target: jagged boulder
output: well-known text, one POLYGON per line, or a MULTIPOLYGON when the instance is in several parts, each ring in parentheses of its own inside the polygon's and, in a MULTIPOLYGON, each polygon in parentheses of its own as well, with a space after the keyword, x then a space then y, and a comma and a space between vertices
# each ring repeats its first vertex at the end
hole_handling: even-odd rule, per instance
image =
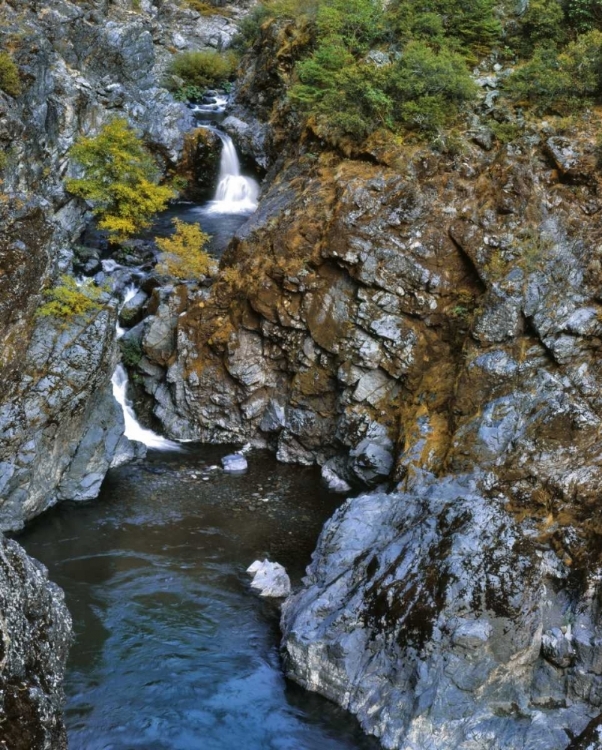
POLYGON ((4 745, 12 750, 67 750, 67 738, 62 716, 64 698, 62 684, 72 634, 70 618, 61 589, 48 580, 46 569, 38 562, 28 557, 17 543, 0 537, 0 739, 4 745))
POLYGON ((508 500, 501 495, 489 499, 478 489, 488 482, 485 477, 465 476, 416 483, 415 492, 365 495, 348 501, 325 526, 308 572, 305 588, 284 602, 282 623, 286 673, 302 685, 322 694, 355 713, 367 731, 379 737, 384 747, 401 750, 564 750, 598 711, 597 688, 599 667, 593 658, 602 628, 596 603, 600 588, 595 573, 586 574, 582 585, 569 602, 562 583, 568 572, 552 551, 540 549, 535 539, 507 511, 508 500))

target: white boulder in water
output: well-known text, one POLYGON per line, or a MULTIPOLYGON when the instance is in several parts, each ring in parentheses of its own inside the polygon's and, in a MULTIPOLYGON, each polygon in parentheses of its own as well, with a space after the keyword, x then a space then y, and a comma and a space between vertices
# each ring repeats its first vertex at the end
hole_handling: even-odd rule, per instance
POLYGON ((221 460, 224 471, 230 473, 241 473, 247 470, 248 466, 246 458, 240 453, 225 455, 221 460))
POLYGON ((261 561, 257 560, 248 568, 246 572, 254 577, 251 583, 251 588, 258 590, 261 596, 277 598, 284 598, 290 595, 291 591, 291 585, 289 577, 284 567, 277 563, 273 563, 267 560, 261 561))

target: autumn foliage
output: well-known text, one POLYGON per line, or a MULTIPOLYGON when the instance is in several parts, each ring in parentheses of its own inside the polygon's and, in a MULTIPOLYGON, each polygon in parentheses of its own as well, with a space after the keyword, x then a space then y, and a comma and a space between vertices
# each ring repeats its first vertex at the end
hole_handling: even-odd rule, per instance
POLYGON ((68 191, 92 204, 94 212, 99 217, 99 227, 107 232, 118 242, 149 226, 153 215, 165 208, 169 200, 176 196, 173 187, 159 184, 161 173, 152 155, 127 121, 122 118, 116 118, 105 125, 95 137, 81 137, 72 148, 70 154, 71 158, 80 165, 83 171, 83 177, 68 180, 66 184, 68 191))
POLYGON ((162 261, 157 267, 158 271, 169 275, 181 280, 194 279, 212 274, 216 271, 216 261, 206 252, 205 247, 210 238, 201 228, 198 224, 191 224, 174 218, 175 233, 171 236, 166 238, 156 238, 157 245, 164 254, 162 261))

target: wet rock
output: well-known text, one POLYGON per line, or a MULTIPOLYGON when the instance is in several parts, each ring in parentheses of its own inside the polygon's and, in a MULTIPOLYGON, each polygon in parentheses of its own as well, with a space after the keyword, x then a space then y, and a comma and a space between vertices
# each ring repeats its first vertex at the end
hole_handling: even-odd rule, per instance
POLYGON ((392 451, 394 446, 388 439, 381 439, 378 443, 367 438, 350 451, 350 455, 352 470, 361 481, 368 485, 373 485, 383 481, 390 475, 394 462, 392 451))
POLYGON ((215 188, 219 174, 222 143, 218 135, 212 131, 205 128, 197 128, 187 135, 184 148, 184 152, 177 171, 187 182, 184 193, 185 197, 190 200, 199 201, 205 201, 215 188))
POLYGON ((323 530, 303 589, 283 604, 285 666, 288 676, 355 712, 367 731, 377 734, 386 748, 441 747, 459 750, 472 746, 475 737, 487 738, 473 747, 565 749, 575 731, 581 731, 589 720, 585 707, 563 700, 563 712, 542 709, 540 697, 549 695, 545 682, 533 678, 542 666, 542 623, 545 612, 561 614, 560 604, 536 550, 507 514, 502 498, 491 502, 478 493, 479 477, 424 481, 419 494, 366 495, 347 501, 323 530))
POLYGON ((274 563, 267 560, 262 561, 256 561, 248 568, 246 572, 254 577, 251 583, 251 588, 258 590, 261 596, 273 598, 283 598, 288 596, 291 592, 291 585, 289 577, 284 567, 278 563, 274 563))
POLYGON ((2 644, 2 656, 0 670, 0 713, 2 717, 0 736, 5 746, 15 750, 67 750, 67 737, 62 715, 64 699, 62 685, 72 633, 70 616, 61 590, 48 580, 47 571, 40 563, 28 557, 17 543, 0 537, 0 636, 2 644))
POLYGON ((285 411, 283 406, 273 399, 270 399, 268 403, 259 426, 262 431, 268 433, 276 433, 282 430, 286 423, 285 411))
POLYGON ((221 462, 225 472, 230 473, 243 473, 247 471, 248 465, 246 458, 241 454, 237 453, 228 455, 222 458, 221 462))
POLYGON ((230 135, 240 151, 244 155, 252 158, 259 167, 266 170, 269 165, 266 142, 266 126, 254 118, 249 121, 245 121, 233 115, 229 115, 225 119, 222 124, 223 129, 230 135))
POLYGON ((337 472, 338 466, 336 459, 332 459, 324 464, 321 469, 321 476, 330 491, 340 493, 350 493, 351 487, 345 479, 337 472))
POLYGON ((119 319, 120 325, 129 328, 133 327, 142 321, 145 314, 145 308, 149 298, 147 294, 142 291, 138 291, 135 296, 123 304, 119 312, 119 319))
POLYGON ((104 476, 118 454, 124 455, 123 416, 113 397, 110 379, 118 357, 114 344, 115 311, 105 310, 84 321, 80 320, 63 327, 48 320, 38 326, 23 360, 20 378, 13 381, 10 396, 0 407, 0 422, 3 439, 0 449, 0 484, 2 488, 0 506, 0 527, 4 530, 21 528, 24 523, 60 500, 89 500, 97 495, 104 476))

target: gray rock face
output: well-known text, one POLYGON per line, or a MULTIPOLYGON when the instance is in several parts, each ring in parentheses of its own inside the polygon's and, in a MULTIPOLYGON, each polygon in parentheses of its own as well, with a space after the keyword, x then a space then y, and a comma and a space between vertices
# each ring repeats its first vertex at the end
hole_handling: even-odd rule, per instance
POLYGON ((222 124, 223 129, 231 136, 240 152, 244 155, 251 158, 260 168, 267 170, 270 165, 270 158, 268 153, 269 145, 269 130, 267 126, 251 115, 248 110, 237 110, 245 119, 232 115, 227 116, 222 124))
POLYGON ((140 323, 144 316, 145 307, 148 301, 148 295, 142 291, 138 291, 135 296, 123 304, 119 312, 119 321, 121 325, 130 328, 140 323))
POLYGON ((373 494, 349 500, 325 527, 302 591, 289 598, 282 607, 286 674, 309 689, 317 691, 355 712, 366 730, 378 736, 385 747, 406 750, 563 750, 575 734, 581 732, 598 709, 581 698, 598 679, 592 651, 599 639, 600 623, 593 624, 590 601, 599 594, 595 575, 569 610, 575 614, 572 625, 567 626, 567 600, 559 590, 563 566, 551 565, 553 554, 539 549, 532 536, 519 527, 505 509, 508 500, 501 495, 488 499, 479 490, 488 483, 485 477, 469 477, 423 482, 416 493, 373 494))
POLYGON ((64 328, 55 325, 49 320, 37 326, 23 361, 19 379, 15 382, 7 400, 0 407, 0 430, 3 436, 0 451, 0 526, 3 530, 19 528, 27 521, 62 499, 86 500, 96 497, 105 474, 118 455, 123 456, 128 442, 123 437, 124 427, 122 411, 113 397, 110 379, 117 357, 114 341, 115 311, 104 310, 86 321, 78 321, 64 328))
MULTIPOLYGON (((0 447, 0 528, 15 528, 60 499, 90 499, 96 495, 107 467, 133 456, 133 448, 124 440, 122 418, 112 398, 109 380, 115 363, 112 322, 99 318, 89 327, 76 324, 62 335, 34 317, 42 292, 59 273, 71 272, 73 256, 72 245, 83 229, 87 206, 65 194, 64 177, 77 175, 67 155, 79 134, 93 134, 114 115, 128 118, 164 162, 176 162, 183 149, 185 133, 194 125, 190 112, 159 85, 173 52, 174 35, 180 34, 196 48, 227 44, 235 25, 217 16, 209 20, 169 2, 156 5, 144 0, 135 13, 129 1, 88 4, 52 0, 42 6, 35 3, 3 4, 0 46, 8 46, 8 39, 28 39, 14 54, 25 84, 23 94, 15 99, 0 92, 0 149, 11 155, 2 171, 2 190, 7 195, 0 208, 0 265, 0 342, 3 351, 0 374, 0 422, 3 426, 0 447)), ((124 322, 133 326, 141 316, 145 300, 140 297, 123 310, 124 322)), ((86 268, 91 273, 98 267, 98 258, 91 257, 86 268)), ((160 330, 149 333, 161 351, 160 330)))
POLYGON ((71 637, 71 619, 65 604, 62 591, 47 579, 47 570, 38 562, 28 557, 17 543, 0 537, 0 674, 0 712, 1 722, 0 737, 6 747, 12 750, 67 750, 67 737, 62 717, 63 699, 62 683, 71 637))
POLYGON ((349 484, 339 473, 341 470, 336 459, 332 459, 326 462, 321 468, 321 476, 326 485, 331 492, 344 493, 350 492, 351 488, 349 484))
POLYGON ((598 655, 602 624, 598 607, 601 521, 600 510, 602 403, 600 296, 602 265, 599 175, 591 164, 593 129, 570 141, 552 141, 544 124, 508 147, 493 142, 490 151, 467 141, 461 161, 425 149, 419 152, 371 150, 375 164, 357 158, 316 165, 309 154, 292 158, 267 180, 260 207, 239 232, 223 263, 249 282, 244 298, 221 285, 179 307, 172 358, 157 379, 165 421, 200 438, 224 442, 265 441, 280 460, 322 464, 347 482, 392 483, 398 491, 350 500, 325 529, 304 588, 286 603, 283 624, 289 676, 355 712, 366 729, 396 750, 565 750, 588 726, 602 705, 598 655))

